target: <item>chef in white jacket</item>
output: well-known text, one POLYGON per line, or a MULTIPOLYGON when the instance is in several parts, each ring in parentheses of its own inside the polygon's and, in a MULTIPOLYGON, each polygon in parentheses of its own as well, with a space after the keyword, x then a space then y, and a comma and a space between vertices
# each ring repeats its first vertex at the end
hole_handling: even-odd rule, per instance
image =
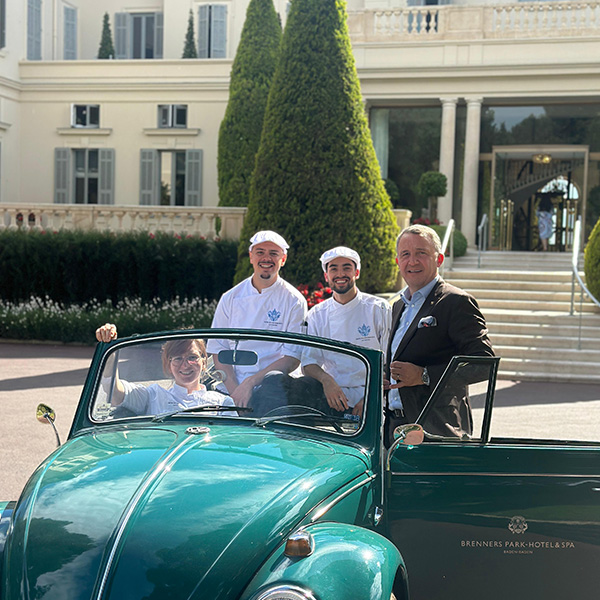
MULTIPOLYGON (((279 276, 279 271, 285 263, 289 246, 283 237, 275 231, 258 231, 251 239, 249 249, 250 261, 254 271, 252 275, 221 296, 212 323, 212 328, 252 329, 300 333, 304 331, 307 312, 306 300, 298 290, 279 276)), ((208 340, 207 351, 214 355, 215 364, 226 376, 224 383, 228 392, 237 406, 247 406, 254 388, 260 384, 268 373, 276 372, 288 374, 300 365, 298 348, 291 345, 241 340, 237 345, 238 350, 252 350, 258 353, 258 364, 249 366, 234 366, 220 363, 217 356, 219 351, 234 349, 233 340, 208 340)))
MULTIPOLYGON (((333 292, 332 297, 314 306, 308 313, 308 334, 315 335, 379 350, 386 352, 391 324, 391 306, 386 300, 361 292, 355 284, 360 275, 361 263, 359 253, 349 248, 341 246, 326 251, 320 258, 325 278, 333 292)), ((351 411, 356 415, 362 414, 365 385, 365 369, 356 358, 349 356, 345 359, 341 354, 311 349, 302 355, 302 366, 305 374, 321 382, 328 405, 338 411, 351 411)))

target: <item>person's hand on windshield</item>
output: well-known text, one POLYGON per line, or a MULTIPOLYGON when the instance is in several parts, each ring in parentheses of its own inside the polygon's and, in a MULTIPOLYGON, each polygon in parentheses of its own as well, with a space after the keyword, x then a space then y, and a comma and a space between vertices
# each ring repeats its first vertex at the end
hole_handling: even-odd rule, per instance
POLYGON ((352 414, 355 415, 362 416, 363 410, 364 400, 362 400, 356 404, 352 410, 352 414))
POLYGON ((117 338, 117 328, 115 324, 107 323, 103 325, 96 330, 96 337, 97 341, 102 342, 111 342, 117 338))

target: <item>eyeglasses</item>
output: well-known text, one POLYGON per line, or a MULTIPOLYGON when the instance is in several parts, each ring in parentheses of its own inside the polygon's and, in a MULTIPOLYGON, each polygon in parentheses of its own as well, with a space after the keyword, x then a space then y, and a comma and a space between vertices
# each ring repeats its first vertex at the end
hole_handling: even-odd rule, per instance
POLYGON ((180 366, 184 360, 190 364, 196 364, 201 360, 201 356, 196 354, 191 354, 184 357, 182 356, 175 356, 170 358, 170 362, 176 366, 180 366))

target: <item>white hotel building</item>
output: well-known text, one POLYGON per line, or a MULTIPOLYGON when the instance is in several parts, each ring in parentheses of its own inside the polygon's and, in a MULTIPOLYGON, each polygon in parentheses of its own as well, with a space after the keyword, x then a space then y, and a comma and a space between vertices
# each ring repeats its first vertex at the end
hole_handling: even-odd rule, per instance
MULTIPOLYGON (((146 218, 160 206, 171 218, 183 218, 200 207, 213 220, 218 212, 217 159, 218 129, 227 104, 230 70, 249 0, 221 0, 210 3, 187 0, 0 0, 0 227, 17 224, 17 214, 29 225, 88 218, 74 210, 103 211, 105 222, 122 226, 133 217, 146 218), (104 12, 109 13, 117 59, 97 60, 104 12), (199 59, 181 60, 189 11, 193 12, 199 59)), ((568 199, 558 198, 557 215, 582 214, 590 226, 600 215, 600 2, 488 2, 484 0, 459 0, 438 5, 434 0, 348 0, 348 23, 364 100, 383 177, 393 180, 400 189, 402 206, 418 211, 414 189, 421 172, 440 169, 449 179, 448 195, 439 200, 438 215, 444 223, 452 216, 471 243, 475 242, 477 225, 485 213, 490 217, 490 247, 502 246, 508 222, 514 249, 532 249, 536 195, 549 182, 560 178, 570 190, 568 199)), ((284 25, 288 1, 273 0, 284 25)), ((232 218, 242 210, 230 209, 232 218)))

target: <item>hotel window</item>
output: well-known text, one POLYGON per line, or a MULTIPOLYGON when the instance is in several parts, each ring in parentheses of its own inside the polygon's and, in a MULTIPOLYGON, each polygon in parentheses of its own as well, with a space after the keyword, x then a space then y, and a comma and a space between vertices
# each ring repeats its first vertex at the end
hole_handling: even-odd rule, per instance
POLYGON ((41 60, 41 39, 42 35, 41 16, 41 0, 28 0, 27 5, 27 60, 41 60))
POLYGON ((149 149, 142 149, 140 156, 140 205, 169 205, 202 206, 202 179, 203 151, 199 149, 191 149, 180 151, 149 149))
POLYGON ((187 105, 158 105, 158 128, 187 128, 187 105))
POLYGON ((68 204, 114 204, 114 184, 115 154, 114 149, 74 148, 55 148, 55 203, 68 204))
POLYGON ((115 13, 115 53, 117 59, 157 59, 163 57, 163 13, 115 13))
POLYGON ((78 128, 99 128, 99 121, 100 105, 73 104, 72 107, 72 113, 71 126, 78 128))
POLYGON ((63 51, 63 56, 64 60, 73 60, 77 59, 77 9, 66 6, 64 8, 64 28, 63 51))
POLYGON ((219 4, 199 5, 198 47, 198 58, 225 58, 227 47, 227 6, 219 4))
POLYGON ((0 48, 6 47, 6 0, 0 0, 0 48))

